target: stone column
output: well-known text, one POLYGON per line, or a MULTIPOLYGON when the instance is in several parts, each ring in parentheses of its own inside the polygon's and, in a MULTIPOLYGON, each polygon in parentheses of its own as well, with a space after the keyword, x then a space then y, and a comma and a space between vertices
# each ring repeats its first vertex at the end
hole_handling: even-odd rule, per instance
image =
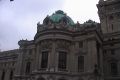
POLYGON ((33 54, 32 53, 33 58, 32 65, 32 71, 36 70, 35 69, 36 56, 36 50, 35 52, 36 48, 33 48, 32 52, 33 54))
POLYGON ((41 65, 42 55, 41 53, 43 52, 39 51, 39 53, 38 58, 39 56, 38 61, 38 69, 41 69, 41 65))
POLYGON ((10 80, 10 71, 12 70, 8 69, 7 70, 5 74, 5 79, 3 80, 10 80))
POLYGON ((55 64, 57 60, 56 59, 56 53, 55 48, 56 50, 56 44, 54 40, 52 43, 52 48, 49 59, 49 67, 50 71, 55 71, 56 64, 55 64))
POLYGON ((100 75, 100 80, 103 80, 103 52, 101 47, 100 49, 100 53, 99 51, 100 57, 100 73, 101 77, 100 75))
POLYGON ((3 71, 1 69, 0 72, 0 80, 1 80, 3 71))
POLYGON ((57 48, 58 44, 57 46, 57 42, 56 40, 55 47, 55 54, 54 52, 55 57, 54 55, 55 59, 54 57, 55 63, 55 71, 58 71, 58 58, 59 52, 58 54, 57 48))
POLYGON ((77 43, 76 42, 72 42, 74 43, 71 43, 71 45, 69 49, 70 50, 68 54, 69 56, 68 64, 68 68, 70 72, 75 72, 76 70, 75 71, 76 67, 76 62, 78 62, 74 60, 76 60, 75 56, 77 43))
POLYGON ((40 51, 39 53, 40 49, 39 51, 40 47, 40 45, 38 44, 36 48, 36 52, 35 61, 35 70, 36 72, 39 68, 39 63, 40 65, 39 60, 40 55, 39 57, 40 51))
POLYGON ((90 39, 89 41, 88 39, 88 57, 87 55, 88 59, 87 58, 88 62, 88 70, 89 72, 93 72, 95 64, 97 64, 97 55, 96 42, 94 39, 90 39))
POLYGON ((97 52, 97 47, 96 49, 97 45, 96 47, 96 41, 94 39, 91 43, 93 44, 91 44, 92 46, 92 53, 93 57, 92 55, 93 59, 92 57, 93 61, 93 68, 95 63, 96 64, 98 65, 98 61, 97 56, 98 55, 97 52))
POLYGON ((15 76, 18 75, 16 76, 21 75, 22 66, 23 62, 23 51, 24 50, 20 49, 21 50, 19 54, 18 52, 19 55, 18 56, 17 63, 15 65, 15 76))

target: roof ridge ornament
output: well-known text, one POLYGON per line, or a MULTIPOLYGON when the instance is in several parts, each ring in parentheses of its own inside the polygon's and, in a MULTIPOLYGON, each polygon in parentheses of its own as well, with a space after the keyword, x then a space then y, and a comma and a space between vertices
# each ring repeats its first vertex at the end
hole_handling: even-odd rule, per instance
POLYGON ((60 10, 58 10, 54 13, 57 14, 61 14, 65 15, 64 11, 60 10))

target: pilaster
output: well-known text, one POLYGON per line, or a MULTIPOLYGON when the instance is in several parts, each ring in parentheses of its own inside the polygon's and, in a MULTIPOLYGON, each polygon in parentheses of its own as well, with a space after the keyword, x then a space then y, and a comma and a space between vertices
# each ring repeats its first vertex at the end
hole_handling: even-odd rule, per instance
POLYGON ((88 62, 88 70, 89 72, 93 72, 95 65, 96 63, 97 65, 97 55, 96 42, 93 38, 92 40, 88 40, 88 60, 87 58, 88 62))
POLYGON ((3 72, 1 68, 0 73, 0 80, 2 78, 2 74, 3 72))
POLYGON ((10 69, 7 69, 6 73, 5 74, 5 79, 3 80, 10 80, 10 69))
POLYGON ((23 51, 24 50, 20 49, 21 50, 18 56, 17 62, 15 66, 15 77, 17 75, 21 75, 22 66, 23 60, 23 51))
POLYGON ((35 65, 35 71, 37 71, 38 70, 40 66, 39 67, 40 64, 40 60, 39 62, 40 58, 39 60, 40 54, 39 56, 40 52, 40 45, 38 44, 36 48, 36 52, 35 65))
POLYGON ((32 53, 33 59, 32 64, 32 68, 33 72, 35 69, 36 62, 35 64, 36 60, 36 50, 35 52, 36 48, 33 49, 33 55, 32 53))
POLYGON ((55 64, 57 60, 56 59, 56 49, 55 51, 56 47, 56 44, 54 40, 52 43, 52 49, 50 53, 49 60, 48 59, 49 63, 49 67, 50 71, 55 71, 56 64, 55 64))
POLYGON ((70 72, 74 72, 77 71, 76 66, 77 68, 76 63, 77 65, 76 61, 77 62, 75 57, 77 57, 75 55, 77 43, 76 42, 72 42, 74 43, 71 43, 70 50, 70 52, 68 53, 70 57, 68 61, 69 64, 68 64, 70 72))

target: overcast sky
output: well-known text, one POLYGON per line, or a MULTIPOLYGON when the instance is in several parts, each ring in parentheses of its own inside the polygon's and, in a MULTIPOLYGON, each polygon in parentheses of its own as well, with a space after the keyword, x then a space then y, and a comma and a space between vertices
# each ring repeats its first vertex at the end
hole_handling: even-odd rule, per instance
POLYGON ((97 21, 95 22, 99 22, 99 18, 98 17, 96 5, 98 2, 98 0, 15 0, 11 2, 9 1, 11 0, 0 0, 0 48, 2 51, 7 50, 9 50, 19 48, 18 43, 19 40, 24 39, 33 40, 34 38, 35 32, 36 34, 37 22, 38 22, 42 23, 44 18, 47 16, 45 15, 50 15, 56 11, 57 10, 63 10, 69 16, 73 19, 75 23, 78 21, 81 23, 85 22, 87 20, 91 19, 97 21))

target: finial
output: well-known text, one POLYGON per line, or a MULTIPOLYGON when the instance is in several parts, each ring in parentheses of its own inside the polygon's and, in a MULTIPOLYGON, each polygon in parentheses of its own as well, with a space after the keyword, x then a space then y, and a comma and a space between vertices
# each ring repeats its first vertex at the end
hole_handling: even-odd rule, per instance
POLYGON ((78 20, 77 22, 77 26, 80 26, 80 24, 78 20))
POLYGON ((40 25, 40 21, 36 24, 39 25, 40 25))

